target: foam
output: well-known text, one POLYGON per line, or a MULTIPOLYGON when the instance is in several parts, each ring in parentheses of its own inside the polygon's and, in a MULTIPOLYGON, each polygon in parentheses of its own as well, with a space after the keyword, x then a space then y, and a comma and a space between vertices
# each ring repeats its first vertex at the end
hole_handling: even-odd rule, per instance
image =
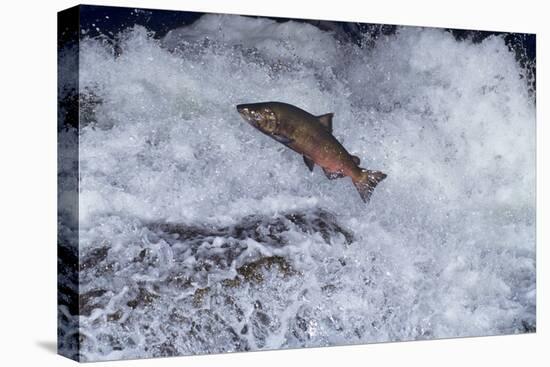
POLYGON ((80 136, 81 191, 80 200, 81 249, 84 253, 105 243, 109 248, 107 270, 92 269, 82 277, 83 291, 100 288, 108 289, 96 313, 81 318, 86 339, 82 347, 86 359, 131 358, 176 353, 184 354, 511 333, 524 332, 524 324, 535 324, 535 108, 521 70, 501 37, 491 37, 480 43, 457 41, 444 30, 401 27, 395 36, 380 37, 371 49, 337 41, 332 34, 307 24, 232 16, 206 15, 192 25, 171 32, 161 41, 153 39, 145 28, 137 26, 125 32, 118 57, 107 43, 87 38, 81 43, 80 90, 97 101, 80 136), (349 179, 328 181, 317 167, 311 175, 299 156, 249 127, 236 112, 235 104, 271 100, 289 102, 316 114, 334 112, 334 134, 348 150, 361 158, 362 166, 389 174, 377 188, 368 207, 363 204, 349 179), (288 212, 311 213, 320 208, 336 215, 337 221, 355 235, 350 245, 335 233, 327 244, 318 232, 306 233, 291 223, 282 236, 290 241, 284 247, 272 247, 251 239, 238 243, 244 250, 218 270, 185 273, 191 280, 190 289, 180 289, 164 282, 179 271, 187 272, 200 262, 200 254, 212 257, 227 250, 222 247, 230 238, 208 238, 197 253, 194 247, 153 234, 147 223, 181 223, 186 225, 231 226, 250 215, 272 218, 288 212), (265 256, 281 256, 302 274, 283 278, 267 271, 263 284, 226 290, 219 287, 220 280, 233 278, 241 265, 265 256), (154 295, 149 306, 129 308, 127 302, 137 297, 139 287, 154 295), (202 287, 210 287, 206 304, 196 309, 188 297, 202 287), (124 315, 118 322, 108 321, 107 315, 118 310, 124 315), (131 262, 145 249, 150 262, 131 262), (236 300, 234 306, 217 301, 225 294, 236 300), (246 334, 238 334, 245 324, 251 330, 246 334), (204 329, 193 329, 192 319, 204 329), (186 315, 172 316, 178 309, 186 315), (125 348, 118 351, 114 340, 125 348))

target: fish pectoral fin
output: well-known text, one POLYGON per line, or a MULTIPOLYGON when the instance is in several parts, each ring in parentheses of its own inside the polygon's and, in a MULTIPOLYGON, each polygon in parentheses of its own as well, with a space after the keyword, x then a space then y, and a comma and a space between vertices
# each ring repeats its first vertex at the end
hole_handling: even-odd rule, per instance
POLYGON ((326 170, 328 169, 323 168, 325 175, 329 180, 335 180, 333 179, 343 178, 345 175, 343 173, 339 172, 333 172, 326 170))
POLYGON ((270 136, 279 142, 286 145, 292 143, 293 141, 293 140, 285 136, 276 134, 271 134, 270 136))
POLYGON ((311 171, 313 171, 315 163, 314 162, 314 161, 304 155, 303 154, 303 159, 306 165, 309 169, 311 171))
POLYGON ((334 114, 335 113, 328 113, 323 115, 317 116, 317 118, 320 123, 326 130, 332 134, 332 121, 334 114))

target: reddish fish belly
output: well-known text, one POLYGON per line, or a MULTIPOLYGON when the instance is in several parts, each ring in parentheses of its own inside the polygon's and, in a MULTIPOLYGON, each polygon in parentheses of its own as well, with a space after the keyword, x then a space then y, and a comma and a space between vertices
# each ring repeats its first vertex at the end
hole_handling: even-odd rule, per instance
POLYGON ((306 149, 300 149, 300 147, 296 147, 295 150, 309 158, 317 165, 329 172, 334 173, 339 173, 352 178, 356 177, 359 170, 352 160, 348 153, 336 146, 325 142, 325 144, 317 145, 317 148, 307 147, 301 147, 306 149))
POLYGON ((348 156, 347 154, 343 157, 337 157, 326 159, 324 159, 318 163, 314 158, 313 161, 326 170, 333 173, 340 173, 344 175, 352 178, 356 176, 356 172, 357 168, 348 156))

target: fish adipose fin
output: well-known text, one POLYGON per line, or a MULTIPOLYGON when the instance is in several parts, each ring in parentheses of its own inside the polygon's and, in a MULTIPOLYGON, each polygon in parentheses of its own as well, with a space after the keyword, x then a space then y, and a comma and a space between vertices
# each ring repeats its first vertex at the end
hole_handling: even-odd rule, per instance
POLYGON ((332 180, 344 177, 344 174, 339 172, 332 172, 327 170, 323 168, 323 170, 326 176, 329 180, 332 180))
POLYGON ((313 172, 314 166, 315 164, 313 160, 310 159, 304 155, 303 154, 303 158, 304 162, 311 172, 312 170, 313 172))
POLYGON ((354 161, 355 165, 359 166, 360 165, 360 161, 359 157, 353 155, 351 156, 353 163, 354 161))
POLYGON ((379 171, 362 170, 361 177, 357 180, 352 181, 360 194, 362 200, 366 203, 368 203, 371 195, 378 183, 387 177, 387 175, 379 171))
POLYGON ((326 130, 332 134, 332 125, 333 113, 328 113, 323 115, 317 116, 317 118, 320 123, 326 130))

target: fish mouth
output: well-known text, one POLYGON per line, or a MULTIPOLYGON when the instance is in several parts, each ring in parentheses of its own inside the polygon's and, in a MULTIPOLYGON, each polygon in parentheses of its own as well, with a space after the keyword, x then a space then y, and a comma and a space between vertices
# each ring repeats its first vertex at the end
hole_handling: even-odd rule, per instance
POLYGON ((245 114, 249 115, 252 110, 249 104, 240 104, 236 106, 237 111, 241 114, 245 114))
POLYGON ((236 108, 239 113, 243 118, 246 121, 250 124, 255 127, 257 127, 257 125, 255 117, 252 109, 250 109, 248 104, 240 104, 236 106, 236 108))

